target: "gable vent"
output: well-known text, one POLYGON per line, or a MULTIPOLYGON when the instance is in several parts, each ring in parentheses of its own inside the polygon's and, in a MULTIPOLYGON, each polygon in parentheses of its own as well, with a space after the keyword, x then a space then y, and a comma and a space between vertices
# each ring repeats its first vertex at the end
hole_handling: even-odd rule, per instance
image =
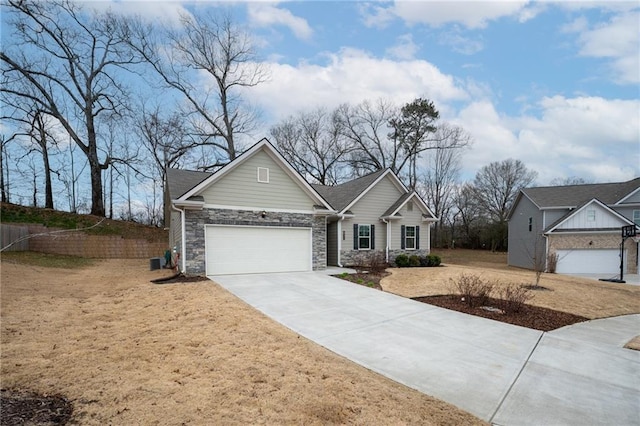
POLYGON ((257 170, 257 181, 261 183, 269 183, 269 170, 268 168, 258 167, 257 170))

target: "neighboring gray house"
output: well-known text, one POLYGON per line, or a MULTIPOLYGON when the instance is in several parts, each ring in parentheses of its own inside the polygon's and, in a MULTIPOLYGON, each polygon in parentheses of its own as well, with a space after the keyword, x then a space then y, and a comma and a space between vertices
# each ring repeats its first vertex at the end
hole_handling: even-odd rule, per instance
MULTIPOLYGON (((534 262, 539 261, 544 268, 550 254, 556 254, 558 258, 556 273, 593 273, 615 275, 620 272, 621 227, 635 224, 640 228, 640 177, 626 182, 529 188, 520 192, 509 214, 508 264, 513 266, 534 269, 534 262)), ((638 273, 638 243, 629 238, 625 243, 623 267, 625 273, 638 273)))
POLYGON ((263 139, 229 164, 215 173, 208 173, 171 169, 167 171, 165 211, 169 219, 170 245, 178 255, 180 271, 190 274, 221 275, 225 274, 323 270, 328 265, 350 264, 354 253, 381 250, 391 259, 399 252, 426 254, 429 250, 429 224, 436 220, 419 196, 407 189, 391 171, 384 170, 335 187, 312 186, 289 164, 267 140, 263 139))

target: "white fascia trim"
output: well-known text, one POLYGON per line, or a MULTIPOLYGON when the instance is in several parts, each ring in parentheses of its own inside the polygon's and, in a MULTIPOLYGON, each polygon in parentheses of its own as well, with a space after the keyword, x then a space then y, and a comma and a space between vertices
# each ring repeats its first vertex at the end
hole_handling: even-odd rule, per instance
POLYGON ((179 200, 172 200, 172 204, 177 207, 188 209, 200 210, 205 206, 204 202, 199 201, 179 200))
POLYGON ((299 173, 293 169, 291 165, 287 162, 265 137, 247 151, 209 177, 180 197, 180 199, 186 199, 198 193, 221 178, 253 156, 255 153, 264 148, 266 154, 270 156, 276 163, 279 163, 287 175, 298 182, 307 195, 317 203, 322 205, 332 211, 332 207, 319 195, 299 173))
POLYGON ((282 209, 270 208, 259 207, 253 206, 238 206, 228 205, 208 204, 204 204, 204 207, 210 209, 233 210, 239 210, 259 212, 265 211, 271 213, 289 213, 312 214, 316 214, 317 211, 313 210, 282 209))
POLYGON ((274 161, 284 166, 284 171, 291 178, 299 182, 303 189, 307 194, 309 196, 327 209, 333 211, 332 206, 307 182, 289 163, 266 139, 264 139, 269 149, 265 151, 274 161))
MULTIPOLYGON (((600 206, 611 214, 629 225, 634 223, 628 219, 595 198, 593 198, 588 202, 584 204, 581 208, 575 209, 563 220, 548 231, 547 232, 548 235, 558 228, 564 223, 579 212, 582 211, 594 203, 600 206)), ((588 230, 583 232, 589 232, 588 230)))
POLYGON ((545 236, 554 236, 574 234, 620 234, 620 230, 618 227, 617 229, 592 231, 588 230, 581 231, 581 230, 564 231, 560 232, 555 232, 549 231, 543 234, 545 236))
POLYGON ((411 195, 393 212, 388 216, 391 217, 398 213, 406 204, 408 202, 413 199, 416 199, 422 207, 423 213, 429 214, 435 221, 439 221, 439 218, 436 218, 432 211, 431 211, 422 198, 418 196, 417 192, 413 191, 411 195))
MULTIPOLYGON (((627 195, 614 204, 615 205, 620 205, 627 199, 631 197, 637 193, 640 192, 640 187, 631 192, 627 195)), ((637 203, 629 203, 629 205, 635 204, 637 203)))
POLYGON ((365 195, 383 179, 388 175, 392 175, 392 182, 397 188, 405 193, 409 192, 407 188, 391 170, 392 169, 386 169, 382 174, 363 191, 348 205, 342 209, 342 212, 345 212, 351 209, 351 207, 357 203, 365 195))
POLYGON ((399 220, 405 218, 402 216, 384 216, 379 218, 384 221, 387 220, 399 220))

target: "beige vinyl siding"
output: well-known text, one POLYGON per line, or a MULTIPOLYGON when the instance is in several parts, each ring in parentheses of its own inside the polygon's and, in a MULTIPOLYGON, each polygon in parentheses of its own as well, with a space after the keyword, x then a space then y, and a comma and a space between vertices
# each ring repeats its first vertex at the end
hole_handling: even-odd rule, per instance
POLYGON ((401 226, 420 226, 419 243, 419 249, 429 249, 430 243, 430 228, 428 222, 422 222, 422 215, 423 213, 418 206, 417 202, 412 199, 409 203, 413 202, 413 211, 407 211, 407 203, 399 212, 403 219, 392 221, 391 238, 391 244, 390 249, 401 249, 401 226))
POLYGON ((342 250, 353 250, 353 224, 371 224, 375 225, 375 249, 380 250, 386 248, 386 230, 385 225, 380 219, 383 213, 392 205, 396 202, 403 192, 394 185, 390 177, 386 176, 376 185, 350 209, 355 214, 354 218, 343 221, 342 228, 346 235, 342 243, 342 250))
POLYGON ((260 151, 200 193, 204 198, 205 204, 274 209, 312 211, 314 202, 288 174, 268 155, 264 151, 260 151), (257 179, 257 173, 258 167, 269 168, 269 183, 260 183, 257 179))

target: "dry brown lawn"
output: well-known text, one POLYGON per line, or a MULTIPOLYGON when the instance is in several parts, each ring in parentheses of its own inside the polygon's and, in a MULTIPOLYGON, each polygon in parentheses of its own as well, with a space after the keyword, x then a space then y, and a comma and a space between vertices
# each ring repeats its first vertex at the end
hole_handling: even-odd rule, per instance
POLYGON ((3 260, 1 264, 1 388, 22 388, 46 394, 61 393, 73 401, 75 408, 73 422, 79 424, 382 424, 483 424, 480 420, 453 406, 398 384, 334 354, 270 320, 212 282, 154 285, 148 280, 165 275, 167 271, 148 271, 148 262, 141 260, 102 261, 75 270, 22 265, 3 260))
MULTIPOLYGON (((444 266, 436 268, 394 268, 389 270, 393 273, 381 281, 382 288, 386 291, 407 297, 412 297, 449 294, 454 293, 452 283, 460 274, 476 275, 486 280, 499 283, 535 284, 535 272, 507 266, 506 254, 463 250, 445 250, 436 253, 442 256, 444 266)), ((553 291, 533 291, 533 299, 527 303, 534 305, 583 316, 591 319, 636 313, 640 313, 640 286, 604 282, 555 274, 543 274, 539 284, 553 291)))

